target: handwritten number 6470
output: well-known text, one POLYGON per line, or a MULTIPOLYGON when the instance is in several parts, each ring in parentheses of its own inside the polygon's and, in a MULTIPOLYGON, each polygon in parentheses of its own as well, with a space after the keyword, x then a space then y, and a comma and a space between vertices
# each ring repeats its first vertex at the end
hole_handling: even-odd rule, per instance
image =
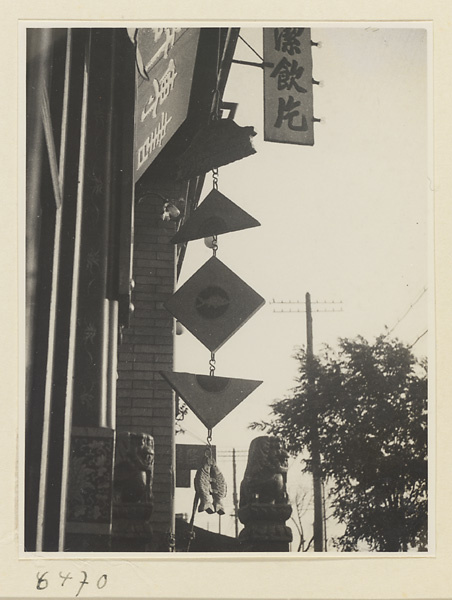
MULTIPOLYGON (((37 574, 37 579, 36 590, 45 590, 49 585, 49 580, 46 576, 50 572, 46 571, 41 574, 39 571, 37 574)), ((84 586, 89 584, 87 572, 81 571, 82 576, 83 576, 79 583, 80 585, 75 597, 78 597, 84 586)), ((98 589, 101 590, 106 586, 107 582, 107 574, 102 574, 99 578, 96 583, 98 589)), ((60 570, 59 575, 61 581, 61 585, 63 588, 67 581, 73 579, 71 572, 64 574, 60 570)))

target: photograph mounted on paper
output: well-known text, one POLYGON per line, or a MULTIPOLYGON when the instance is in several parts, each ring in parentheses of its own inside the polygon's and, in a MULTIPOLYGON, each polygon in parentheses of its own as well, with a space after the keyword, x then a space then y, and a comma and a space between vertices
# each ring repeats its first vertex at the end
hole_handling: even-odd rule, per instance
POLYGON ((302 24, 296 27, 105 27, 93 22, 91 27, 22 27, 25 47, 22 69, 26 195, 24 199, 26 254, 22 265, 26 288, 23 303, 25 320, 21 438, 23 460, 19 499, 21 553, 34 554, 149 553, 223 553, 227 556, 285 553, 292 556, 433 554, 433 465, 428 453, 432 381, 426 371, 432 347, 431 229, 430 76, 431 29, 421 24, 302 24))

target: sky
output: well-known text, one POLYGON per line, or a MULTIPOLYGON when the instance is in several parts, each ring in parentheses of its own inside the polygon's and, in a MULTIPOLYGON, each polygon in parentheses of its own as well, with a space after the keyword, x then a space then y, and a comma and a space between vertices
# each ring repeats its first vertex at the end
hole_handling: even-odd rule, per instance
MULTIPOLYGON (((313 301, 341 301, 342 312, 313 313, 314 352, 319 352, 324 344, 336 347, 338 338, 362 336, 371 341, 388 328, 418 356, 427 356, 432 339, 432 324, 428 321, 433 290, 429 255, 431 196, 429 189, 428 70, 427 33, 424 28, 348 27, 312 28, 312 41, 321 42, 321 47, 313 47, 313 77, 323 83, 314 87, 314 115, 323 121, 315 125, 315 143, 313 147, 263 142, 263 73, 259 68, 233 64, 223 100, 239 104, 235 120, 240 126, 252 125, 258 134, 253 138, 256 154, 219 169, 219 190, 258 220, 261 227, 220 236, 217 257, 266 299, 266 304, 216 354, 216 375, 263 380, 263 384, 213 429, 213 444, 217 445, 218 463, 229 483, 228 512, 232 510, 231 449, 237 448, 237 485, 243 477, 249 443, 259 433, 249 430, 249 422, 268 418, 270 402, 285 397, 293 386, 298 367, 293 357, 296 348, 306 343, 305 313, 277 314, 272 300, 303 300, 308 291, 313 301)), ((176 337, 175 371, 208 374, 209 351, 187 331, 176 337)), ((202 240, 189 243, 179 283, 180 286, 212 256, 202 240)), ((183 422, 186 433, 176 438, 176 443, 203 443, 206 438, 206 428, 190 413, 183 422)), ((299 461, 290 460, 289 492, 301 485, 311 495, 310 480, 300 476, 299 461)), ((176 489, 176 512, 191 513, 193 490, 176 489)), ((241 35, 262 55, 262 29, 241 29, 241 35)), ((218 532, 218 516, 196 515, 195 524, 218 532)), ((240 39, 234 58, 252 61, 259 60, 240 39)), ((222 533, 234 535, 233 518, 222 517, 222 533)), ((208 174, 201 200, 213 186, 208 174)), ((306 513, 304 525, 309 530, 311 516, 306 513)))

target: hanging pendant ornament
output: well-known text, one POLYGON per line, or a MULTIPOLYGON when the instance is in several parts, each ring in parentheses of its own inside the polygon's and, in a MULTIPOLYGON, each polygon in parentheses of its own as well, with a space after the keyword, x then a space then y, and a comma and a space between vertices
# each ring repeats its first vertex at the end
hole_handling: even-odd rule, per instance
POLYGON ((215 352, 255 314, 265 303, 264 299, 215 256, 213 256, 164 303, 166 309, 211 352, 215 352))
MULTIPOLYGON (((205 375, 182 372, 160 371, 160 375, 165 379, 176 393, 186 404, 207 429, 212 429, 262 384, 262 381, 216 376, 212 374, 205 375)), ((211 368, 216 366, 211 364, 211 368)))
POLYGON ((171 240, 172 243, 177 244, 199 239, 207 238, 216 235, 224 234, 260 226, 260 222, 253 217, 224 195, 217 188, 213 188, 198 207, 191 213, 189 218, 181 226, 178 231, 171 240))
POLYGON ((212 190, 198 207, 197 207, 171 240, 172 243, 184 243, 193 240, 205 238, 211 238, 218 235, 250 228, 260 226, 260 223, 245 211, 218 191, 218 183, 219 173, 217 168, 212 170, 212 190))
POLYGON ((225 514, 222 499, 226 497, 227 491, 227 487, 226 482, 213 457, 211 447, 212 431, 209 429, 207 438, 208 443, 202 463, 196 473, 194 481, 195 491, 199 499, 198 512, 206 512, 209 514, 217 513, 221 515, 225 514))
POLYGON ((189 525, 188 542, 186 551, 189 552, 191 543, 195 539, 194 524, 196 510, 210 514, 216 513, 221 516, 225 514, 224 506, 222 500, 227 496, 227 485, 224 477, 217 465, 213 454, 212 443, 212 429, 209 428, 207 435, 207 446, 200 466, 195 474, 194 483, 195 493, 191 517, 189 525))

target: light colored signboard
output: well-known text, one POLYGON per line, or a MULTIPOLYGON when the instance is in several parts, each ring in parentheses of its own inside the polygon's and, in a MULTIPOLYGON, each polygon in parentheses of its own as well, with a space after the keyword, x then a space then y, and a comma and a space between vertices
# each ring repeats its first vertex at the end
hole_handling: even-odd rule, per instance
POLYGON ((310 28, 264 28, 263 32, 264 84, 264 140, 269 141, 314 146, 313 115, 312 51, 310 28))
POLYGON ((184 121, 187 115, 194 67, 199 36, 199 28, 141 28, 136 31, 137 65, 140 67, 136 69, 137 91, 135 110, 135 146, 134 167, 135 181, 137 181, 184 121))

